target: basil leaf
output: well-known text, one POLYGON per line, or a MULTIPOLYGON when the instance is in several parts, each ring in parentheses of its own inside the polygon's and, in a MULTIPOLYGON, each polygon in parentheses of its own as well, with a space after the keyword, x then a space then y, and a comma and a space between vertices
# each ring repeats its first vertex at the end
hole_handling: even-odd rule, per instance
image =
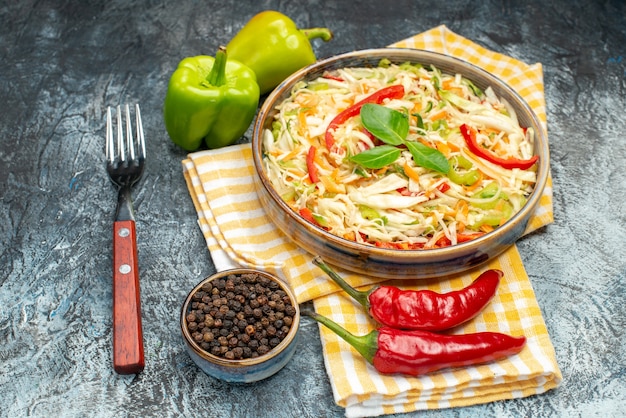
POLYGON ((367 103, 362 106, 360 113, 362 123, 367 130, 382 141, 391 145, 401 145, 404 140, 407 136, 409 131, 409 122, 406 115, 398 111, 377 104, 367 103))
POLYGON ((427 146, 419 142, 407 141, 405 143, 411 154, 416 165, 426 168, 431 169, 444 174, 449 171, 449 164, 445 156, 438 150, 427 146))
POLYGON ((382 168, 394 162, 400 155, 401 151, 396 147, 388 145, 382 145, 366 150, 349 158, 349 160, 370 169, 377 169, 382 168))

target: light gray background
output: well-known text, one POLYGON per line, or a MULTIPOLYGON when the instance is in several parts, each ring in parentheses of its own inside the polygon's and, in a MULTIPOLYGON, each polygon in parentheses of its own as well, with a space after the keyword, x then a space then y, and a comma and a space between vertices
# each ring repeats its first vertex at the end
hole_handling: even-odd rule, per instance
POLYGON ((302 320, 302 339, 295 358, 276 376, 251 386, 228 385, 202 374, 184 351, 178 324, 179 308, 188 290, 203 277, 215 272, 183 179, 181 162, 186 153, 172 145, 162 124, 162 103, 170 75, 183 56, 213 53, 239 30, 252 15, 264 9, 278 9, 304 27, 329 26, 336 38, 328 43, 314 42, 319 58, 356 49, 382 47, 441 24, 486 47, 529 63, 542 62, 544 70, 556 216, 554 224, 519 241, 519 247, 550 333, 564 378, 561 387, 544 395, 472 407, 414 414, 421 417, 617 417, 626 400, 624 333, 626 148, 626 7, 624 1, 517 1, 509 0, 387 1, 326 1, 317 0, 245 1, 237 0, 173 1, 27 0, 0 4, 0 369, 0 417, 228 417, 251 416, 284 417, 339 417, 344 411, 334 404, 322 360, 317 325, 307 318, 302 320), (147 369, 138 376, 117 376, 111 368, 111 231, 116 193, 104 169, 104 115, 106 106, 126 102, 141 104, 149 157, 143 182, 134 190, 147 369))

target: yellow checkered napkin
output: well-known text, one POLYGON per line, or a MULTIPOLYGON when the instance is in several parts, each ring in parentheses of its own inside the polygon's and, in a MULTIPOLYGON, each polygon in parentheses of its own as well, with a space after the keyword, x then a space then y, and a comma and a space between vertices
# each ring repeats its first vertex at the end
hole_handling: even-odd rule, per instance
MULTIPOLYGON (((347 417, 362 417, 427 409, 463 406, 542 393, 557 386, 562 379, 553 348, 531 285, 516 247, 513 246, 501 256, 476 270, 442 280, 388 282, 402 287, 447 292, 467 285, 487 268, 500 268, 505 274, 496 296, 478 318, 454 331, 460 333, 475 332, 488 330, 527 336, 527 345, 519 355, 485 365, 445 371, 420 377, 382 376, 345 342, 324 328, 320 328, 324 359, 336 403, 345 408, 347 417)), ((350 299, 320 270, 311 263, 312 256, 296 246, 275 227, 265 213, 256 195, 251 149, 249 144, 190 154, 183 162, 184 173, 190 194, 198 213, 198 221, 217 270, 240 266, 259 268, 275 274, 290 284, 300 302, 313 300, 316 310, 358 335, 368 333, 373 325, 362 309, 350 299)), ((541 64, 528 65, 485 49, 440 26, 394 45, 442 52, 471 62, 498 76, 518 91, 531 106, 545 125, 546 121, 541 64)), ((541 202, 526 232, 532 231, 553 221, 552 202, 552 185, 549 181, 541 202)), ((373 285, 381 280, 373 277, 364 277, 338 270, 353 286, 373 285)))

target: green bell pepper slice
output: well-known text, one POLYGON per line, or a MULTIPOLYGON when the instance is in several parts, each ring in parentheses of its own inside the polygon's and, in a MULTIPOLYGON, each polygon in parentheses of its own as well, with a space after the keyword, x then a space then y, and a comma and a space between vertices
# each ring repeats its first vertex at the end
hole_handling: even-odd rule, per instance
POLYGON ((380 215, 380 213, 375 209, 365 205, 359 205, 358 208, 362 217, 368 220, 379 220, 382 225, 386 225, 388 223, 388 219, 385 217, 380 215))
POLYGON ((165 127, 172 141, 187 151, 195 151, 204 143, 210 150, 230 145, 243 135, 250 125, 256 113, 260 95, 255 73, 242 63, 228 58, 226 48, 220 47, 215 57, 205 56, 188 57, 181 61, 170 79, 163 109, 165 127))
POLYGON ((500 191, 500 187, 497 182, 494 181, 472 195, 472 199, 492 199, 497 193, 501 193, 497 199, 480 203, 472 201, 471 206, 485 210, 486 212, 478 222, 467 226, 471 229, 476 230, 483 225, 498 226, 511 217, 514 209, 507 195, 500 191))
POLYGON ((480 202, 472 201, 471 205, 485 210, 492 209, 498 204, 499 200, 508 200, 508 196, 504 193, 500 191, 500 186, 495 180, 487 185, 482 189, 476 192, 472 195, 472 199, 490 199, 494 197, 497 193, 500 193, 500 197, 497 199, 484 202, 480 202))
POLYGON ((477 222, 467 226, 473 230, 477 230, 483 225, 487 225, 496 227, 501 225, 505 222, 512 216, 513 212, 513 208, 512 204, 504 199, 500 199, 498 202, 499 209, 491 209, 487 211, 481 219, 477 222))
POLYGON ((227 45, 230 57, 243 63, 252 69, 256 74, 261 94, 268 93, 290 75, 298 70, 316 62, 316 58, 310 41, 317 38, 327 41, 331 40, 333 36, 332 32, 327 28, 298 29, 296 25, 290 18, 279 12, 271 10, 266 10, 252 17, 249 21, 231 40, 227 45))
POLYGON ((480 178, 480 174, 476 168, 475 170, 471 161, 460 155, 452 157, 449 161, 449 170, 447 174, 448 178, 453 182, 460 185, 470 186, 476 183, 480 178))

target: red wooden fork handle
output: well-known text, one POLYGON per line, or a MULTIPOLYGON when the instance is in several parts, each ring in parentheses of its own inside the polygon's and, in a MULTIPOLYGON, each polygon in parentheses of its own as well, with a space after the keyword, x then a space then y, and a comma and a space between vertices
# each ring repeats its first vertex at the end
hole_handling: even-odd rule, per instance
POLYGON ((131 220, 117 221, 114 224, 113 249, 113 362, 114 370, 120 374, 133 374, 141 372, 145 364, 141 321, 140 294, 136 239, 135 222, 131 220))

